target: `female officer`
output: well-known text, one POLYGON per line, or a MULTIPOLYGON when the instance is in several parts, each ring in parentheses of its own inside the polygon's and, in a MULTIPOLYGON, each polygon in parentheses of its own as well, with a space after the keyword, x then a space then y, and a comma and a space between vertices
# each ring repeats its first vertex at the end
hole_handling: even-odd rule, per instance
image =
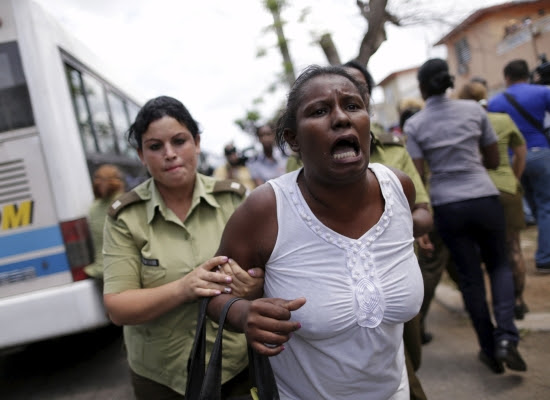
POLYGON ((455 86, 446 61, 439 59, 432 59, 425 62, 418 71, 419 88, 426 103, 426 107, 408 119, 403 129, 407 137, 407 148, 421 176, 424 175, 424 159, 428 164, 430 171, 430 191, 436 228, 450 251, 458 272, 460 289, 480 345, 479 359, 495 373, 504 373, 504 364, 511 369, 525 372, 527 367, 517 349, 519 334, 514 322, 514 284, 511 269, 507 259, 504 212, 498 198, 499 192, 491 180, 485 167, 495 169, 499 163, 497 138, 484 110, 479 104, 471 101, 449 99, 445 94, 447 89, 455 86), (481 264, 482 258, 490 280, 495 328, 486 299, 485 284, 481 264))
MULTIPOLYGON (((118 325, 124 325, 124 337, 135 395, 139 399, 182 399, 185 393, 188 361, 194 338, 198 307, 197 298, 232 292, 247 297, 261 294, 263 272, 259 270, 242 271, 234 262, 223 256, 214 257, 225 223, 242 200, 246 189, 236 182, 220 181, 196 173, 197 161, 200 150, 199 126, 182 103, 173 98, 162 96, 148 101, 140 111, 129 131, 129 140, 137 149, 138 155, 152 177, 113 203, 106 221, 104 243, 104 301, 112 321, 118 325), (229 262, 231 274, 212 271, 217 266, 229 262)), ((246 380, 247 354, 245 337, 240 334, 227 332, 224 336, 222 383, 227 394, 241 380, 246 380)), ((216 331, 210 324, 207 328, 207 340, 212 347, 216 331)))

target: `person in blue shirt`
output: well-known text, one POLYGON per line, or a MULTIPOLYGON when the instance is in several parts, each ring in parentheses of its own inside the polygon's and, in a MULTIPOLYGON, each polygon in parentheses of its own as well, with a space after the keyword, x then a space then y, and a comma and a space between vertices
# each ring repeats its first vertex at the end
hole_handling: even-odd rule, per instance
POLYGON ((544 124, 545 114, 550 111, 550 89, 546 86, 527 83, 530 77, 529 69, 525 60, 518 59, 510 62, 504 68, 504 77, 507 88, 505 92, 496 95, 488 102, 488 111, 505 113, 509 114, 524 136, 527 146, 526 166, 521 179, 527 201, 535 216, 538 228, 538 245, 535 256, 537 272, 550 273, 550 223, 550 134, 544 134, 544 124), (511 95, 524 111, 519 111, 505 95, 511 95), (531 118, 524 116, 526 112, 531 118))

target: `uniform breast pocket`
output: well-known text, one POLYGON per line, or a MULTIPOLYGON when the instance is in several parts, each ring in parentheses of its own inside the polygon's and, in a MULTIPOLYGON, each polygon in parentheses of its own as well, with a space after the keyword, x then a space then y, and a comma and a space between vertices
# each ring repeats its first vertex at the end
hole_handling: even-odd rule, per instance
POLYGON ((165 283, 166 269, 160 264, 158 259, 153 259, 142 256, 141 263, 142 261, 141 275, 142 283, 144 288, 160 286, 165 283))

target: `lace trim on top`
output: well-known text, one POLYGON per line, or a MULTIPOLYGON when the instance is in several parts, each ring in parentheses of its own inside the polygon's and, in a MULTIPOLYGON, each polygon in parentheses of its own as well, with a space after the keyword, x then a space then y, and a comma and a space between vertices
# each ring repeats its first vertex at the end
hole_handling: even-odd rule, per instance
POLYGON ((358 325, 369 328, 375 328, 381 323, 385 310, 385 303, 382 289, 377 272, 374 254, 370 250, 373 243, 384 231, 389 224, 393 213, 392 209, 394 201, 389 178, 379 179, 382 194, 385 200, 385 209, 379 221, 366 233, 360 239, 351 239, 332 230, 321 223, 311 211, 305 202, 296 182, 294 182, 294 187, 288 190, 292 201, 302 219, 316 235, 328 243, 346 251, 346 265, 351 275, 353 282, 354 297, 356 302, 356 316, 358 325))

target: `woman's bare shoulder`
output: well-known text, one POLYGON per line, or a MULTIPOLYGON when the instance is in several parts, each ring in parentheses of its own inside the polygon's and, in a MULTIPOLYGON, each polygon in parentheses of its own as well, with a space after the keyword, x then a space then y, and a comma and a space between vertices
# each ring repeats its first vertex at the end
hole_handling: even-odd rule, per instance
POLYGON ((265 183, 252 190, 239 209, 242 208, 244 212, 248 214, 265 213, 272 209, 275 211, 276 205, 276 200, 275 193, 270 183, 265 183))
POLYGON ((275 193, 271 185, 266 183, 254 189, 240 206, 236 210, 228 221, 223 234, 218 254, 223 254, 233 258, 242 266, 260 266, 268 259, 275 244, 278 230, 275 193))
POLYGON ((411 178, 407 174, 400 170, 393 167, 388 167, 397 177, 401 183, 405 196, 406 196, 411 208, 415 205, 416 191, 414 185, 411 178))

